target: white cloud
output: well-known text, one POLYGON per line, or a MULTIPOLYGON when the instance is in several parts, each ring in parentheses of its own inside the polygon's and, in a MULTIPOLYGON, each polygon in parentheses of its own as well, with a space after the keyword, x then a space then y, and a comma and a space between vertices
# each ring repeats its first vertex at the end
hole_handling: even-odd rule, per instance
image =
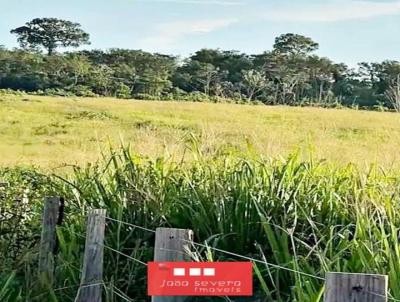
POLYGON ((331 22, 347 20, 364 19, 372 18, 381 16, 394 15, 400 14, 400 2, 399 0, 391 2, 357 1, 340 1, 335 4, 331 3, 327 4, 303 8, 277 9, 270 11, 263 16, 268 20, 275 21, 291 21, 296 22, 300 21, 311 22, 331 22))
POLYGON ((161 23, 156 26, 156 35, 142 39, 139 43, 141 47, 148 50, 165 51, 173 50, 182 39, 187 36, 194 35, 205 34, 227 27, 237 22, 237 19, 217 19, 213 20, 205 20, 183 21, 177 21, 166 23, 161 23))

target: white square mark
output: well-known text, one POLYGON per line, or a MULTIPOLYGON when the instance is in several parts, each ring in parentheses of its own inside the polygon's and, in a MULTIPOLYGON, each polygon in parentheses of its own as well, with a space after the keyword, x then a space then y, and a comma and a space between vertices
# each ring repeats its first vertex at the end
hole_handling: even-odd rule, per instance
POLYGON ((173 273, 174 276, 185 276, 185 269, 183 268, 174 268, 173 273))
POLYGON ((215 276, 215 269, 213 268, 204 268, 203 271, 203 275, 206 276, 215 276))
POLYGON ((190 276, 201 276, 201 269, 199 268, 190 268, 189 273, 190 276))

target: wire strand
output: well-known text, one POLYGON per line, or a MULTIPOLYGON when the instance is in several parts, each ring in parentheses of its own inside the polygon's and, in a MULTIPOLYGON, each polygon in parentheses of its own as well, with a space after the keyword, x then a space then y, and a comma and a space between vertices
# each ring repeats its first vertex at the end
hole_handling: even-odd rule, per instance
POLYGON ((104 281, 94 281, 97 283, 90 283, 82 284, 84 285, 79 284, 68 286, 58 288, 51 290, 55 292, 64 290, 68 289, 77 288, 77 287, 82 288, 90 287, 92 286, 105 285, 104 281))
POLYGON ((154 233, 156 233, 156 231, 151 229, 150 229, 140 226, 126 222, 122 221, 106 216, 101 216, 111 221, 117 222, 125 225, 140 229, 146 231, 154 233))
POLYGON ((66 229, 66 230, 75 235, 81 238, 85 239, 87 238, 83 235, 75 232, 69 229, 66 229))
POLYGON ((82 273, 81 269, 77 267, 71 263, 66 261, 62 258, 59 259, 64 263, 64 264, 67 268, 68 266, 73 268, 81 273, 82 273))
MULTIPOLYGON (((216 251, 240 258, 259 263, 272 267, 306 276, 320 280, 325 281, 325 278, 321 277, 311 274, 299 271, 282 266, 263 261, 263 260, 253 258, 228 251, 206 245, 199 243, 194 242, 189 240, 181 239, 182 241, 198 246, 205 248, 209 248, 216 251)), ((147 264, 137 259, 123 253, 119 251, 104 245, 107 248, 128 258, 132 260, 147 266, 147 264)), ((107 217, 105 218, 123 223, 132 226, 144 229, 152 232, 156 232, 155 231, 138 226, 128 223, 117 220, 107 217)))
POLYGON ((374 296, 381 297, 385 299, 387 299, 391 301, 399 302, 400 300, 392 297, 388 297, 385 295, 380 294, 372 292, 366 291, 365 291, 366 293, 374 296))
MULTIPOLYGON (((229 255, 244 259, 251 261, 269 266, 274 268, 291 272, 320 280, 325 281, 325 278, 311 274, 307 273, 264 261, 232 252, 217 248, 204 244, 194 242, 189 240, 181 239, 183 241, 189 243, 193 245, 198 246, 209 249, 229 255)), ((126 225, 132 227, 153 233, 157 232, 154 230, 119 220, 106 216, 101 216, 106 219, 126 225)), ((97 243, 100 245, 131 260, 146 266, 148 265, 145 262, 128 255, 106 245, 97 243)), ((112 291, 116 294, 121 298, 129 302, 134 302, 129 298, 124 296, 120 290, 114 286, 113 287, 112 291), (114 290, 120 291, 120 293, 114 290)), ((81 286, 81 285, 70 286, 56 289, 54 291, 62 290, 79 286, 82 288, 84 287, 105 284, 104 281, 100 283, 90 284, 81 286)), ((378 297, 386 298, 391 301, 400 302, 400 300, 392 297, 388 297, 377 293, 369 292, 365 292, 378 297)), ((84 235, 78 234, 73 231, 69 230, 72 233, 82 238, 86 238, 84 235)))
MULTIPOLYGON (((112 251, 128 258, 129 259, 130 259, 146 266, 148 265, 144 262, 140 260, 123 253, 115 249, 103 244, 97 243, 99 245, 112 251)), ((77 236, 84 238, 86 237, 82 235, 74 232, 74 231, 69 230, 69 231, 77 236)))
POLYGON ((125 295, 127 294, 125 294, 119 289, 113 285, 113 288, 111 289, 113 293, 114 293, 118 296, 126 301, 130 302, 134 302, 135 301, 130 298, 125 295))
POLYGON ((282 266, 263 261, 263 260, 253 258, 235 253, 217 248, 202 244, 183 239, 180 240, 199 246, 206 248, 209 248, 213 250, 233 256, 234 256, 251 261, 263 264, 272 267, 279 269, 288 271, 306 276, 325 281, 325 278, 299 271, 282 266))
POLYGON ((54 289, 50 289, 47 291, 42 293, 35 297, 38 298, 42 296, 43 296, 50 291, 56 292, 69 289, 77 288, 81 287, 81 288, 105 284, 102 280, 100 283, 96 283, 84 285, 78 284, 75 285, 62 287, 54 289))
MULTIPOLYGON (((220 249, 201 244, 186 240, 183 241, 185 241, 195 245, 213 249, 213 250, 241 258, 260 263, 279 269, 288 271, 306 276, 321 280, 325 280, 325 278, 302 272, 292 269, 274 264, 269 263, 261 260, 238 254, 220 249)), ((106 216, 104 216, 106 219, 126 225, 144 230, 150 232, 155 233, 156 231, 136 225, 122 221, 106 216)), ((141 263, 146 265, 148 265, 144 263, 139 260, 141 263)), ((119 251, 113 250, 117 253, 119 251)), ((135 261, 139 261, 136 258, 135 261)))
POLYGON ((128 255, 121 252, 115 249, 108 246, 104 245, 98 243, 98 245, 100 245, 114 252, 126 257, 127 258, 134 261, 146 266, 147 266, 147 263, 144 262, 140 260, 128 255))

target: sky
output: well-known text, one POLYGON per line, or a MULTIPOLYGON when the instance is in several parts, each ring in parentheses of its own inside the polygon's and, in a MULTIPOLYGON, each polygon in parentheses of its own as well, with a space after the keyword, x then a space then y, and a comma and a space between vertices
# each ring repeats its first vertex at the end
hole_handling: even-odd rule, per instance
POLYGON ((0 0, 2 3, 0 13, 0 44, 10 48, 18 46, 15 37, 9 31, 36 17, 55 17, 70 20, 82 24, 82 28, 91 34, 91 45, 82 48, 88 49, 129 48, 176 55, 185 57, 202 48, 220 48, 226 50, 236 50, 252 54, 261 53, 272 48, 275 38, 281 34, 291 32, 308 36, 320 44, 319 55, 353 66, 362 61, 400 60, 400 0, 0 0))

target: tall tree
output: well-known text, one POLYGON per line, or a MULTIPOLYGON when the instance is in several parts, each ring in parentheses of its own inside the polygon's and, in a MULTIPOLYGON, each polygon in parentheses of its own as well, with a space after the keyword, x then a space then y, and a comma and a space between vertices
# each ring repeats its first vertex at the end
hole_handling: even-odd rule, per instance
POLYGON ((390 85, 385 93, 386 98, 387 98, 393 107, 396 111, 396 112, 400 112, 400 74, 398 74, 396 79, 392 80, 391 84, 390 85))
POLYGON ((247 97, 249 101, 252 101, 257 94, 258 93, 268 86, 268 82, 265 76, 262 72, 255 70, 246 70, 244 71, 243 72, 243 81, 247 91, 247 97))
POLYGON ((298 34, 288 33, 280 36, 275 39, 274 50, 282 54, 293 55, 307 55, 318 49, 319 44, 315 42, 310 38, 298 34))
POLYGON ((89 39, 89 34, 82 30, 80 24, 65 20, 54 18, 36 18, 22 26, 11 30, 11 33, 18 35, 18 41, 23 48, 35 48, 42 47, 47 50, 48 55, 52 55, 58 47, 78 47, 84 44, 90 44, 89 39))

